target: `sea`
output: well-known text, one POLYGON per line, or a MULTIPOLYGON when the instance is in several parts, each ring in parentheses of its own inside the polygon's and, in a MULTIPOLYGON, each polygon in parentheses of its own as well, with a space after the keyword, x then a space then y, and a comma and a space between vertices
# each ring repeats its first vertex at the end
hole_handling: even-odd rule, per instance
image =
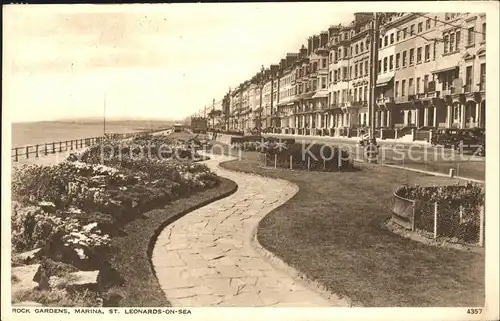
MULTIPOLYGON (((12 148, 40 144, 70 140, 103 136, 104 132, 104 125, 103 121, 87 120, 66 120, 62 121, 21 122, 11 124, 11 138, 12 148)), ((114 121, 107 121, 105 128, 106 133, 127 133, 145 131, 153 129, 159 129, 171 126, 175 123, 174 121, 146 120, 118 120, 114 121)))

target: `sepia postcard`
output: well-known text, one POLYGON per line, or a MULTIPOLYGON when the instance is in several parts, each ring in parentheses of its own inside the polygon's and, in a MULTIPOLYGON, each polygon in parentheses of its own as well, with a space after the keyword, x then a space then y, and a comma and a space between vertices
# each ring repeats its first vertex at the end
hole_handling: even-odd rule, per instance
POLYGON ((3 6, 2 197, 2 320, 15 320, 170 318, 182 320, 499 320, 498 122, 499 3, 478 1, 402 2, 271 2, 137 4, 12 4, 3 6))

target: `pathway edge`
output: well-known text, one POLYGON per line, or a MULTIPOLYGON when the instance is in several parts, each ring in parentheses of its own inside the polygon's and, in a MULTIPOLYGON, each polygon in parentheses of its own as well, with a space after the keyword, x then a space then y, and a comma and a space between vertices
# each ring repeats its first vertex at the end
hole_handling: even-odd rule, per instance
MULTIPOLYGON (((288 264, 276 255, 260 244, 257 237, 259 224, 261 220, 294 197, 300 189, 296 184, 286 180, 273 178, 273 179, 289 185, 293 187, 294 191, 287 200, 277 206, 268 213, 263 216, 257 225, 253 228, 251 233, 250 244, 253 250, 258 254, 275 269, 286 274, 294 281, 300 284, 311 291, 316 293, 328 301, 334 306, 350 307, 354 306, 351 300, 346 297, 341 298, 340 296, 330 291, 325 287, 316 281, 310 279, 303 273, 288 264)), ((221 164, 234 161, 234 159, 219 163, 217 166, 225 170, 236 172, 240 172, 241 171, 236 171, 222 167, 221 164)), ((261 176, 267 178, 272 178, 267 176, 263 175, 241 172, 248 175, 261 176)))

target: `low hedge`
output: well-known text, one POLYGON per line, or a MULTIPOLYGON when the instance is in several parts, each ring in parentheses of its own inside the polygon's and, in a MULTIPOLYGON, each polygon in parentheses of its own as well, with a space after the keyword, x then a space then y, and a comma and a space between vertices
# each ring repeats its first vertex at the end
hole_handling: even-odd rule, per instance
POLYGON ((479 241, 480 209, 484 206, 485 194, 484 187, 470 183, 466 185, 434 186, 425 187, 419 186, 403 186, 398 189, 395 194, 404 198, 416 201, 415 216, 415 227, 430 232, 434 232, 434 204, 437 203, 438 215, 437 227, 439 236, 451 237, 455 237, 468 243, 475 243, 479 241))
POLYGON ((287 138, 266 137, 262 136, 254 135, 248 135, 250 136, 236 137, 232 137, 231 140, 231 144, 253 143, 262 142, 272 143, 273 142, 280 142, 287 145, 291 145, 295 144, 295 139, 287 138))
POLYGON ((277 145, 272 145, 262 153, 265 157, 265 162, 267 166, 274 166, 276 161, 276 167, 290 168, 290 156, 292 159, 292 169, 307 169, 315 171, 344 171, 354 169, 353 161, 348 151, 335 146, 323 144, 299 144, 295 143, 287 146, 287 148, 281 148, 277 145))

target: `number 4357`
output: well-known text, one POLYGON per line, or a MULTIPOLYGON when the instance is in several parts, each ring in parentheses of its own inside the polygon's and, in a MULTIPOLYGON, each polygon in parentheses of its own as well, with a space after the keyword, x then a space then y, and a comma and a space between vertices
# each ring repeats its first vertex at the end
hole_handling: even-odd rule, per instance
POLYGON ((480 314, 482 313, 482 309, 478 309, 480 308, 476 309, 472 308, 473 309, 468 309, 467 312, 467 314, 480 314))

